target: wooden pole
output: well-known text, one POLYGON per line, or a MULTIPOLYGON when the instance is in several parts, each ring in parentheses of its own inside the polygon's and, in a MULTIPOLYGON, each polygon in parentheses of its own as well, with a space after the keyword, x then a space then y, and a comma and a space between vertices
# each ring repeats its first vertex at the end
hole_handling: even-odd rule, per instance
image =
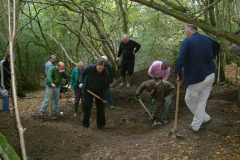
POLYGON ((176 104, 175 117, 175 121, 173 130, 175 131, 177 127, 178 111, 179 101, 179 97, 180 85, 180 81, 178 81, 177 84, 177 91, 176 104))
POLYGON ((237 85, 238 81, 237 83, 238 70, 238 65, 236 63, 236 87, 237 85))
POLYGON ((65 111, 65 115, 67 111, 67 106, 69 98, 69 90, 68 88, 67 99, 65 109, 64 113, 65 111))
POLYGON ((218 57, 219 59, 218 68, 218 72, 217 83, 219 86, 220 82, 220 56, 218 57))
POLYGON ((52 88, 52 94, 51 103, 51 107, 50 114, 53 115, 53 102, 54 92, 54 88, 52 88))
POLYGON ((97 95, 91 91, 89 90, 86 91, 88 92, 97 98, 103 101, 105 101, 97 95))
POLYGON ((152 119, 153 118, 151 114, 146 107, 142 102, 141 100, 139 101, 145 110, 149 115, 152 119))

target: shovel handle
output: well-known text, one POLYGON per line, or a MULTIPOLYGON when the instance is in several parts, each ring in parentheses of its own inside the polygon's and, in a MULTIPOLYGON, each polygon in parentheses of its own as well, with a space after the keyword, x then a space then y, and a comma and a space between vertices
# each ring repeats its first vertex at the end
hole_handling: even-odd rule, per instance
POLYGON ((152 116, 146 107, 142 102, 140 96, 134 98, 136 99, 136 100, 141 103, 141 104, 146 111, 152 119, 153 117, 152 116))
POLYGON ((151 114, 146 107, 142 102, 141 100, 139 101, 143 107, 149 115, 152 119, 153 118, 151 114))
POLYGON ((178 81, 177 84, 177 90, 176 103, 175 117, 174 130, 176 130, 177 126, 178 113, 179 99, 180 83, 180 81, 178 81))
POLYGON ((52 93, 51 104, 51 108, 50 113, 52 116, 53 112, 53 102, 54 92, 54 88, 52 88, 52 93))
POLYGON ((65 114, 67 111, 67 106, 69 98, 69 90, 68 88, 67 94, 67 98, 65 110, 65 114))
POLYGON ((86 91, 88 92, 97 98, 103 101, 105 101, 97 95, 91 91, 89 90, 86 91))

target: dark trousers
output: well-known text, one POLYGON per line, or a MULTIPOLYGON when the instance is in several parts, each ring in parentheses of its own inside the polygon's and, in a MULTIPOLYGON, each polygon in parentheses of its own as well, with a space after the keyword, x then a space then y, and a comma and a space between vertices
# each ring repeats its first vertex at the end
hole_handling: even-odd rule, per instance
MULTIPOLYGON (((84 91, 84 102, 83 104, 84 110, 83 127, 88 128, 90 125, 90 116, 92 107, 93 99, 94 96, 89 93, 85 90, 84 91)), ((96 105, 97 109, 97 126, 100 130, 101 129, 105 127, 105 106, 102 101, 97 98, 95 98, 96 105)), ((98 91, 100 92, 91 91, 93 92, 100 97, 103 97, 103 91, 98 91)))
POLYGON ((124 76, 126 75, 126 71, 128 71, 128 75, 133 75, 134 69, 134 67, 135 59, 131 60, 128 60, 122 59, 121 64, 121 75, 124 76))
POLYGON ((74 103, 75 105, 79 105, 79 102, 81 98, 81 103, 83 104, 84 100, 83 96, 84 98, 82 91, 82 89, 81 88, 77 88, 77 92, 75 92, 75 99, 74 103))

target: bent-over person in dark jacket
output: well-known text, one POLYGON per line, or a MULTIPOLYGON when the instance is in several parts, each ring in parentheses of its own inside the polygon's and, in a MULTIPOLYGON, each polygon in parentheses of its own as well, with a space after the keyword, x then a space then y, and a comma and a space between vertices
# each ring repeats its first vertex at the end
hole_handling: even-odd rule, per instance
POLYGON ((162 106, 163 106, 162 116, 161 116, 163 124, 164 123, 168 123, 167 119, 167 115, 171 101, 173 97, 175 94, 175 88, 173 84, 167 81, 164 81, 156 82, 153 80, 150 80, 143 82, 136 92, 136 97, 138 100, 138 97, 145 89, 150 93, 153 98, 153 107, 154 109, 152 114, 153 120, 153 121, 156 120, 157 117, 162 106))
POLYGON ((93 98, 94 96, 87 91, 88 90, 89 90, 104 100, 105 101, 99 100, 101 99, 95 98, 95 99, 97 110, 97 126, 100 130, 101 129, 105 127, 105 108, 104 103, 107 103, 107 95, 110 83, 109 82, 109 74, 107 68, 106 70, 107 61, 104 59, 100 59, 97 64, 92 64, 85 67, 81 74, 79 88, 82 88, 84 83, 84 90, 83 88, 84 98, 84 102, 83 104, 84 110, 83 127, 88 128, 89 128, 90 124, 89 119, 90 121, 90 115, 92 106, 93 98))

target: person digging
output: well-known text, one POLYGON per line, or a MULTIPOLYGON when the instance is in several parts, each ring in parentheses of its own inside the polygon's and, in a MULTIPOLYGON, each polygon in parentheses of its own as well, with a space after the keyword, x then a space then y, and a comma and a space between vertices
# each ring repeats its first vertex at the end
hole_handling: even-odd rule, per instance
POLYGON ((162 105, 163 107, 163 109, 161 118, 163 123, 168 123, 167 119, 167 115, 171 101, 173 97, 175 94, 175 88, 173 84, 167 81, 164 81, 156 82, 153 80, 150 80, 143 82, 138 89, 135 96, 136 99, 140 99, 139 95, 146 89, 151 95, 153 98, 153 108, 152 116, 151 120, 154 122, 158 116, 158 114, 161 108, 162 105))

